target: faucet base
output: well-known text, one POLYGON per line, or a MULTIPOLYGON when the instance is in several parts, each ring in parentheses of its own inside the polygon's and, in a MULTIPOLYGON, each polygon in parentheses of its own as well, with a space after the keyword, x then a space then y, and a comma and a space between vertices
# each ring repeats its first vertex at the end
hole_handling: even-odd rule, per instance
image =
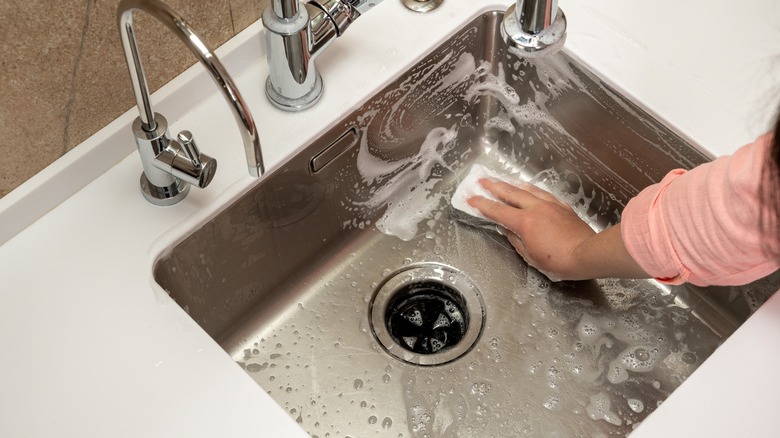
POLYGON ((297 98, 290 98, 283 95, 276 90, 273 85, 269 76, 266 81, 266 94, 269 100, 276 108, 289 112, 297 112, 305 110, 316 104, 322 96, 323 84, 321 76, 317 71, 313 88, 309 92, 302 96, 297 98))
POLYGON ((403 5, 407 8, 415 12, 422 13, 426 13, 431 11, 437 8, 442 4, 444 0, 402 0, 403 5))
POLYGON ((151 203, 158 206, 168 206, 176 204, 186 197, 190 189, 190 185, 176 177, 173 182, 167 187, 159 187, 151 183, 147 178, 145 173, 141 173, 140 184, 142 193, 145 199, 151 203))
POLYGON ((549 27, 537 33, 528 33, 522 27, 515 4, 512 4, 506 11, 501 27, 501 34, 505 42, 512 48, 514 53, 520 56, 531 58, 545 56, 556 52, 560 50, 564 44, 566 36, 567 21, 563 11, 558 7, 555 18, 549 27))

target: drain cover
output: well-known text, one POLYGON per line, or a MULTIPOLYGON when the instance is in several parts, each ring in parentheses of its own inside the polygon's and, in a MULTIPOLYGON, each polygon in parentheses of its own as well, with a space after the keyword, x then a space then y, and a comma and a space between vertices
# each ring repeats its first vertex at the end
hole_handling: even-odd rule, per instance
POLYGON ((421 264, 408 267, 396 272, 388 277, 376 292, 370 306, 370 316, 372 330, 377 339, 387 352, 399 359, 409 363, 423 365, 438 365, 453 361, 470 350, 481 332, 484 320, 484 308, 476 285, 461 272, 451 267, 438 264, 421 264))
POLYGON ((434 281, 427 280, 422 282, 409 284, 398 290, 388 306, 386 319, 386 326, 394 341, 413 353, 426 354, 433 354, 450 348, 458 344, 465 334, 468 324, 462 308, 457 297, 456 292, 444 285, 434 281))

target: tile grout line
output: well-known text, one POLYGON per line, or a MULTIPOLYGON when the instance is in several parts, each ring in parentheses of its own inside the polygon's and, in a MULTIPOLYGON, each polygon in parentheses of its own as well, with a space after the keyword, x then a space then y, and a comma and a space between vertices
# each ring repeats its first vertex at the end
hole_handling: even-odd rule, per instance
POLYGON ((233 7, 232 2, 228 1, 228 7, 231 21, 232 33, 234 37, 237 34, 236 29, 235 21, 233 13, 233 7))
POLYGON ((78 70, 80 65, 81 59, 83 55, 86 36, 88 30, 93 3, 93 0, 86 0, 86 11, 79 48, 75 59, 73 71, 71 79, 71 84, 70 91, 66 105, 65 123, 63 135, 63 144, 60 156, 64 155, 68 150, 68 143, 69 131, 72 113, 72 108, 75 97, 78 70))

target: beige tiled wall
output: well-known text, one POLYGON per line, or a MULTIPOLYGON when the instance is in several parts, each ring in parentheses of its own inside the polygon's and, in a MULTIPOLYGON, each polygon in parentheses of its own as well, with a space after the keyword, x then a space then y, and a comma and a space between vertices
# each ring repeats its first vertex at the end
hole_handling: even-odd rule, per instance
MULTIPOLYGON (((116 11, 119 0, 0 0, 0 134, 0 198, 5 195, 134 105, 134 100, 117 30, 116 11)), ((165 0, 168 5, 188 21, 213 50, 257 19, 268 0, 165 0)), ((195 59, 188 50, 159 23, 142 13, 136 13, 137 32, 150 87, 154 91, 194 63, 195 59)))

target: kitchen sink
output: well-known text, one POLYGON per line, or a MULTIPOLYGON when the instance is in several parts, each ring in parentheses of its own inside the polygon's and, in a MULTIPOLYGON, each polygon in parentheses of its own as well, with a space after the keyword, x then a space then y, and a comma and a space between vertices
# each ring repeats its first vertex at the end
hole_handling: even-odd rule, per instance
POLYGON ((522 261, 501 234, 461 222, 448 204, 454 189, 474 163, 544 187, 568 202, 597 230, 618 222, 627 200, 674 168, 692 168, 709 158, 563 52, 533 61, 516 56, 502 43, 499 30, 501 12, 481 14, 310 145, 262 178, 254 187, 159 257, 154 269, 155 280, 265 390, 313 437, 407 437, 588 436, 627 435, 651 413, 777 288, 777 275, 740 288, 671 287, 651 280, 616 280, 552 282, 522 261))

